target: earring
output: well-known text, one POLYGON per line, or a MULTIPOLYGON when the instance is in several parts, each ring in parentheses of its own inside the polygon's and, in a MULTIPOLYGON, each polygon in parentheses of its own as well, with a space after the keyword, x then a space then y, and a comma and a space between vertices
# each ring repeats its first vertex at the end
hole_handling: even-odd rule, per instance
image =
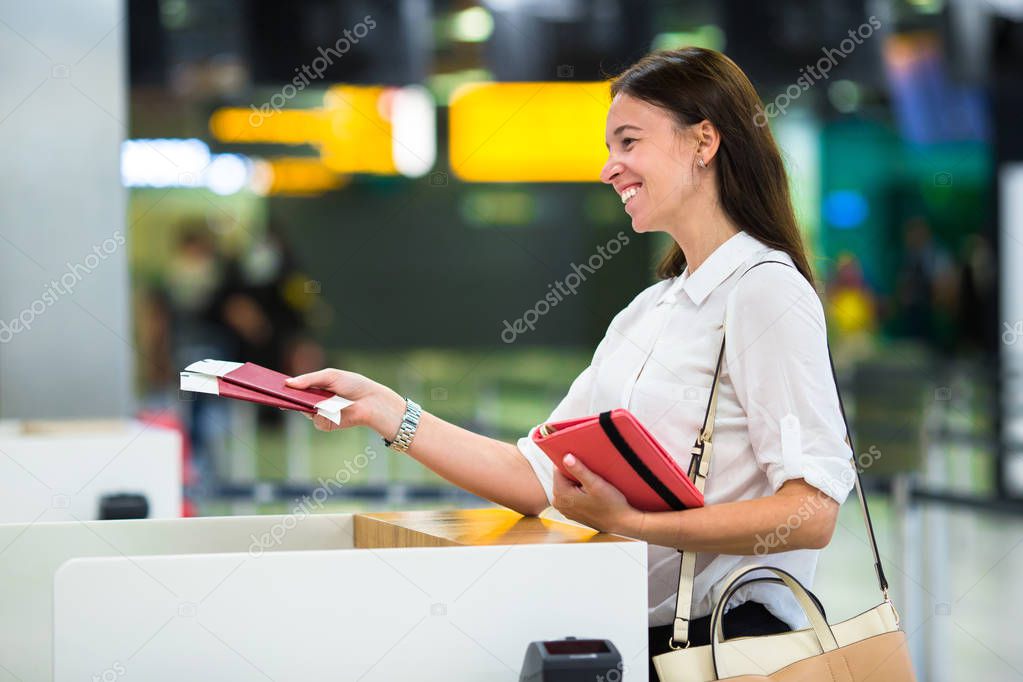
POLYGON ((701 168, 705 168, 706 164, 702 156, 697 157, 697 165, 701 168))

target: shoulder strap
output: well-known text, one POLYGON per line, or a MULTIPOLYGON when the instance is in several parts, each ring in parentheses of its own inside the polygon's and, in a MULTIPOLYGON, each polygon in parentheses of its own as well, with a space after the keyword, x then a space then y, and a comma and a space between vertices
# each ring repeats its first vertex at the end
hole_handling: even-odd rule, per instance
MULTIPOLYGON (((720 374, 725 348, 724 332, 718 357, 710 395, 703 424, 692 449, 692 457, 689 474, 698 490, 703 492, 713 453, 712 440, 720 374)), ((672 637, 669 643, 674 649, 688 646, 688 631, 691 614, 696 552, 680 550, 681 558, 679 585, 676 600, 676 613, 672 637)), ((888 600, 888 583, 885 576, 869 511, 855 460, 855 450, 831 352, 828 344, 829 361, 846 432, 846 441, 850 447, 855 478, 855 489, 868 535, 878 581, 884 600, 888 600)), ((768 263, 776 263, 793 267, 783 261, 765 260, 752 265, 740 275, 740 279, 752 269, 768 263)))

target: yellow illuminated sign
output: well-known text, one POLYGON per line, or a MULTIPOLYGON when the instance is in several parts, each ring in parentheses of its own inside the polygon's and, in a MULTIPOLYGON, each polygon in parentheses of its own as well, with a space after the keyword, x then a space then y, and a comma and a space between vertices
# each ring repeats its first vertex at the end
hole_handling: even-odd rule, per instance
POLYGON ((563 181, 596 182, 607 155, 604 140, 605 122, 610 100, 609 82, 526 82, 522 83, 481 83, 462 86, 452 94, 449 112, 449 153, 453 173, 462 180, 476 182, 554 182, 563 181))
POLYGON ((330 114, 330 128, 328 133, 320 142, 321 157, 325 166, 337 172, 348 173, 362 172, 385 175, 397 174, 392 148, 393 130, 391 120, 394 88, 371 87, 335 86, 328 89, 324 99, 324 110, 330 114))
POLYGON ((246 144, 261 143, 296 145, 316 145, 330 134, 330 113, 322 109, 294 110, 283 110, 265 117, 254 114, 253 110, 242 108, 220 108, 211 115, 209 126, 214 137, 221 142, 246 144))
POLYGON ((420 86, 403 87, 337 85, 326 90, 323 108, 268 111, 229 107, 216 110, 209 120, 210 131, 217 140, 228 143, 259 143, 314 146, 320 153, 322 164, 336 173, 361 173, 418 177, 432 169, 436 155, 435 107, 429 93, 420 86))

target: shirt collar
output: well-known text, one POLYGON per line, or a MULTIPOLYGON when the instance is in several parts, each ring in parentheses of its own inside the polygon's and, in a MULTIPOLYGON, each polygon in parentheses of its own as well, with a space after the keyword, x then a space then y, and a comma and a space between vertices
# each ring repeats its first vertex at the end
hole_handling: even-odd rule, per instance
POLYGON ((661 296, 657 303, 675 303, 678 291, 684 291, 695 305, 700 305, 710 293, 756 252, 767 247, 758 240, 744 231, 739 231, 714 250, 710 255, 693 273, 689 273, 688 267, 678 276, 661 296))

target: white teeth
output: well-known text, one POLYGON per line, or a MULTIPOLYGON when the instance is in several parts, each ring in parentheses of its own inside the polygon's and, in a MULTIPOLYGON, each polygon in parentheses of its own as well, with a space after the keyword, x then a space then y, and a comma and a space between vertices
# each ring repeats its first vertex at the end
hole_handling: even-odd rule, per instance
POLYGON ((634 186, 627 189, 620 195, 623 204, 627 203, 629 199, 636 195, 638 191, 638 187, 634 186))

